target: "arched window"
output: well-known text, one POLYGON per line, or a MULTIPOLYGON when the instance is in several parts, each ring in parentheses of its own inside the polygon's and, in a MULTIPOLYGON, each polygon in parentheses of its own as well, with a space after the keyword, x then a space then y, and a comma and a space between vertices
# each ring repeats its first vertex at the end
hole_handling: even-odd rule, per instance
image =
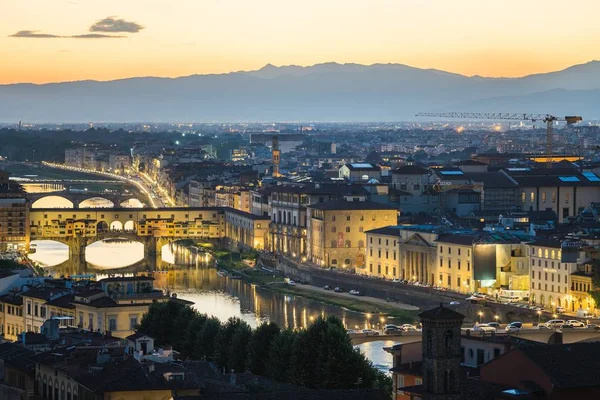
POLYGON ((49 377, 47 386, 48 390, 48 397, 46 397, 50 400, 53 400, 53 385, 51 377, 50 379, 49 377))
POLYGON ((451 356, 452 354, 452 344, 453 334, 451 330, 447 330, 445 333, 444 337, 445 345, 445 351, 447 356, 451 356))
POLYGON ((332 265, 337 265, 337 259, 332 259, 331 262, 332 265))
POLYGON ((331 243, 331 248, 337 248, 337 242, 336 240, 332 240, 331 243))
POLYGON ((345 265, 348 266, 351 264, 351 260, 349 259, 345 259, 344 262, 345 265))
POLYGON ((363 240, 359 240, 358 243, 358 248, 360 249, 364 247, 364 242, 363 240))
POLYGON ((350 248, 351 246, 351 242, 350 240, 346 240, 345 242, 345 246, 346 248, 350 248))
POLYGON ((554 259, 555 259, 555 254, 556 256, 555 251, 556 250, 552 250, 551 253, 551 258, 554 259))
POLYGON ((538 257, 540 257, 541 259, 542 255, 542 249, 540 248, 538 248, 538 257))
POLYGON ((66 390, 64 382, 61 383, 60 393, 61 391, 60 396, 61 396, 60 399, 62 400, 66 398, 66 390))
POLYGON ((545 304, 545 298, 543 294, 540 297, 540 303, 543 307, 545 304))
POLYGON ((544 254, 544 258, 548 258, 548 253, 549 255, 548 249, 545 249, 544 254))
POLYGON ((67 400, 72 400, 72 391, 71 386, 69 383, 67 386, 67 400))

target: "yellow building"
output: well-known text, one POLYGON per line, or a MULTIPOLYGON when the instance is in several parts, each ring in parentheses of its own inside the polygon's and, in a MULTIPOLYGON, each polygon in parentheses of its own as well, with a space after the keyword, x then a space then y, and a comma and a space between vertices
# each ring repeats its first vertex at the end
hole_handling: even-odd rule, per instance
POLYGON ((225 237, 234 245, 240 248, 263 250, 268 247, 270 217, 266 216, 261 216, 242 211, 232 208, 225 208, 225 224, 226 228, 225 237))
POLYGON ((399 251, 400 231, 398 227, 391 226, 370 230, 366 232, 367 249, 366 254, 366 262, 364 268, 358 267, 357 272, 368 276, 384 277, 388 279, 398 279, 401 272, 399 251))
POLYGON ((10 292, 10 293, 0 297, 0 313, 2 321, 2 333, 5 340, 16 341, 18 336, 24 331, 23 304, 23 298, 18 294, 14 292, 10 292))
POLYGON ((589 292, 597 289, 593 283, 594 271, 594 265, 591 263, 586 263, 583 270, 574 272, 570 275, 571 283, 570 303, 568 306, 568 311, 573 312, 577 312, 578 310, 582 310, 594 313, 596 306, 595 302, 589 292))
MULTIPOLYGON (((69 294, 70 290, 63 288, 63 289, 47 286, 37 288, 33 288, 22 293, 24 314, 23 312, 24 325, 27 332, 40 333, 41 328, 45 321, 53 316, 63 316, 58 314, 51 315, 48 302, 57 300, 61 297, 69 294)), ((58 308, 55 304, 53 312, 63 314, 62 310, 58 311, 58 308)))
POLYGON ((307 230, 308 258, 311 262, 324 267, 352 268, 365 265, 366 232, 370 230, 396 224, 398 212, 393 206, 367 201, 348 201, 342 199, 323 203, 319 203, 308 206, 308 226, 307 230))
POLYGON ((93 332, 105 333, 109 332, 112 336, 124 338, 132 334, 151 304, 157 301, 177 301, 191 303, 180 299, 173 299, 164 295, 161 291, 155 291, 153 287, 154 278, 143 276, 136 276, 132 277, 125 277, 107 278, 99 281, 102 289, 88 290, 75 294, 74 299, 76 325, 80 328, 93 332))
POLYGON ((384 277, 388 279, 399 279, 434 285, 438 285, 435 276, 436 268, 437 248, 435 241, 438 236, 438 227, 430 225, 403 225, 405 226, 386 227, 367 232, 367 262, 363 274, 370 276, 384 277))

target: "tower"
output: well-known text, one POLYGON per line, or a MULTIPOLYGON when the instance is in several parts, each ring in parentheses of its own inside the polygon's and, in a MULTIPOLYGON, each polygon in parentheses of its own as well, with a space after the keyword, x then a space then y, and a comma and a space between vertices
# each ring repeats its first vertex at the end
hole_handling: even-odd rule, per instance
POLYGON ((437 308, 423 312, 419 315, 423 329, 422 333, 423 341, 422 353, 423 367, 423 400, 460 400, 460 377, 459 373, 461 354, 461 326, 465 316, 441 305, 437 308))
POLYGON ((272 157, 273 169, 272 176, 275 177, 279 177, 281 176, 279 171, 280 157, 279 142, 278 137, 279 136, 275 135, 272 138, 272 157))

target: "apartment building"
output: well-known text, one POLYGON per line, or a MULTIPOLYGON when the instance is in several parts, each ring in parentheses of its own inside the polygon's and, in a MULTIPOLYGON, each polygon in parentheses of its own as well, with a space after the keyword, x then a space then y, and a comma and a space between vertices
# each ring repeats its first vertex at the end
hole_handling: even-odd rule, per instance
POLYGON ((366 231, 391 225, 395 225, 397 221, 398 211, 393 207, 383 204, 366 201, 347 201, 353 197, 347 197, 343 199, 314 204, 307 207, 308 213, 307 239, 308 251, 307 257, 311 262, 324 267, 353 268, 365 264, 366 240, 366 231))
POLYGON ((562 241, 551 239, 538 239, 529 245, 530 253, 530 262, 531 280, 530 299, 533 304, 538 304, 544 308, 553 309, 560 307, 567 309, 574 309, 571 292, 571 275, 578 271, 578 266, 583 260, 585 253, 581 251, 582 243, 575 241, 562 241))

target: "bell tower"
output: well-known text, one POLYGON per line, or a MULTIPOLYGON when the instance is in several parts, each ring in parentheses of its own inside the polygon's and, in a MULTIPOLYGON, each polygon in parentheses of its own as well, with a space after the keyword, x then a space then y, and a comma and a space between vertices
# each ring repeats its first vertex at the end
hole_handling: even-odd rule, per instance
POLYGON ((423 369, 423 400, 460 400, 460 378, 459 374, 461 354, 461 326, 465 316, 441 304, 437 308, 426 311, 419 315, 423 329, 422 333, 423 341, 422 351, 423 369))

